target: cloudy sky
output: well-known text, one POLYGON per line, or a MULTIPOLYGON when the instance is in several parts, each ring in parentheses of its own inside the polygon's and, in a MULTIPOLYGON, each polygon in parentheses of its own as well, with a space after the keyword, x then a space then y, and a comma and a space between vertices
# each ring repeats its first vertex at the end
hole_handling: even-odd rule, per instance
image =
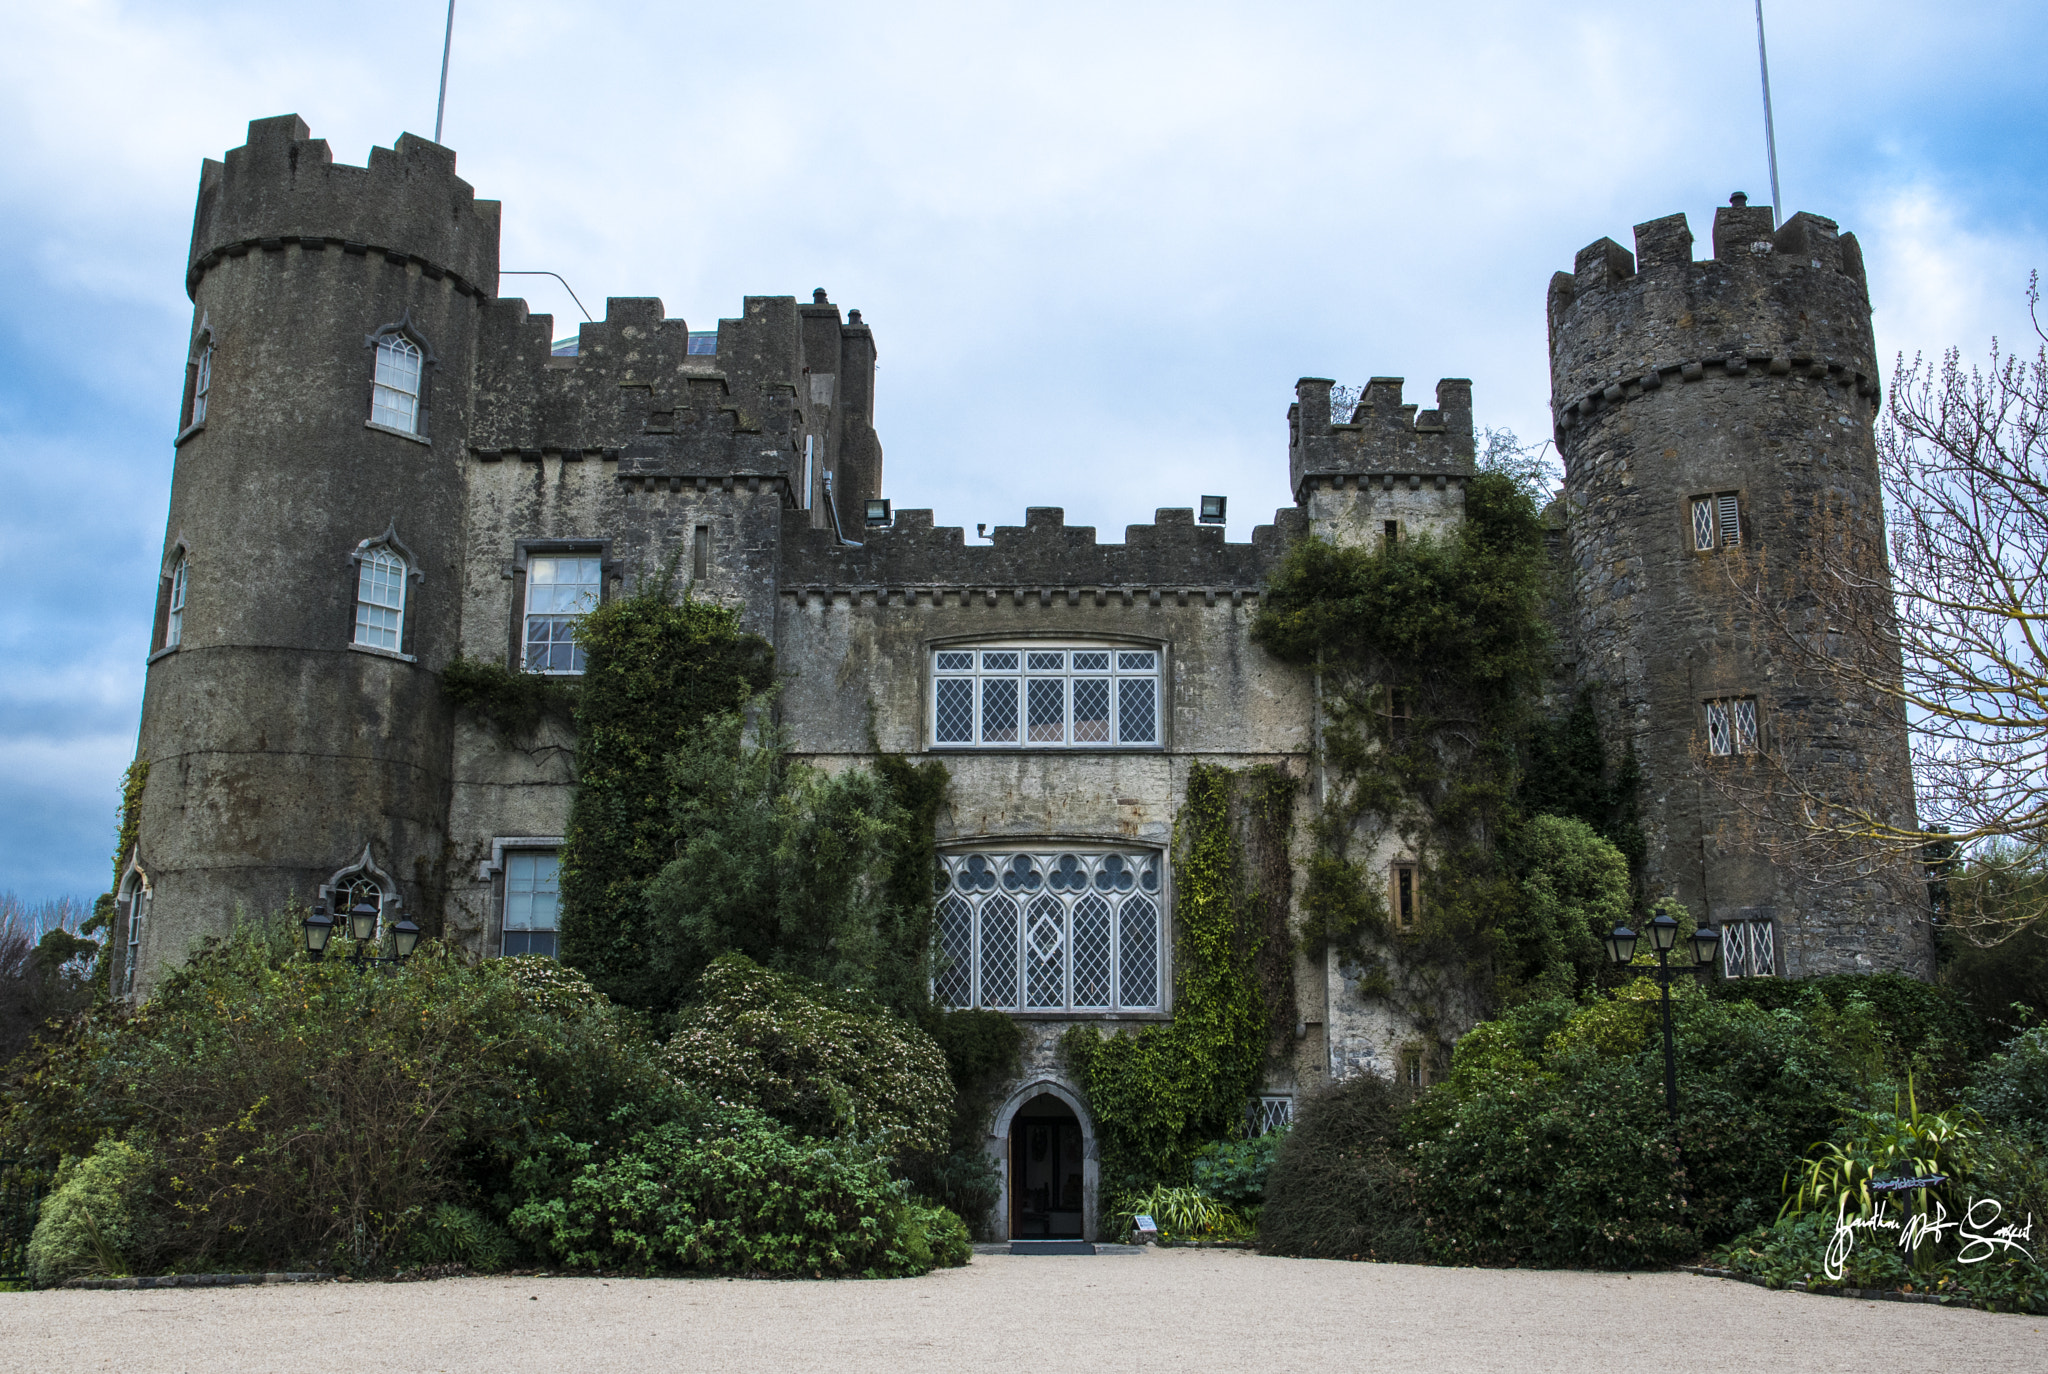
MULTIPOLYGON (((596 313, 607 295, 656 295, 698 329, 738 312, 742 295, 829 292, 876 328, 886 492, 949 523, 1017 523, 1026 504, 1059 504, 1106 537, 1208 491, 1229 495, 1235 540, 1285 501, 1284 415, 1297 376, 1404 375, 1424 403, 1440 375, 1473 377, 1480 423, 1545 435, 1544 286, 1584 243, 1681 209, 1699 233, 1733 189, 1769 198, 1749 0, 1619 6, 1609 3, 951 3, 713 5, 461 0, 443 136, 479 195, 504 201, 504 266, 559 271, 596 313)), ((11 307, 0 322, 0 655, 0 888, 35 899, 105 887, 119 774, 133 752, 190 310, 181 282, 199 161, 241 143, 248 119, 296 111, 349 163, 406 131, 431 136, 444 11, 441 0, 160 3, 42 0, 11 8, 0 63, 0 250, 11 307)), ((1882 354, 2021 338, 2028 271, 2048 264, 2048 5, 1774 0, 1768 16, 1784 200, 1856 231, 1869 263, 1882 354)), ((572 333, 576 307, 543 277, 503 282, 572 333)))

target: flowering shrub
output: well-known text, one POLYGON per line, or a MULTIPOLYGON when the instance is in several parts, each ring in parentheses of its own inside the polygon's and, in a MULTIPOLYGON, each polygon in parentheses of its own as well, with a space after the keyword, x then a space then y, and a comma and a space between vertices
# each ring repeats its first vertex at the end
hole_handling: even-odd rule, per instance
POLYGON ((847 1136, 879 1142, 891 1154, 939 1151, 946 1146, 954 1091, 944 1057, 931 1037, 915 1024, 794 975, 770 971, 735 953, 715 959, 703 973, 698 1002, 681 1014, 663 1057, 676 1078, 728 1102, 752 1107, 805 1134, 821 1137, 847 1136))

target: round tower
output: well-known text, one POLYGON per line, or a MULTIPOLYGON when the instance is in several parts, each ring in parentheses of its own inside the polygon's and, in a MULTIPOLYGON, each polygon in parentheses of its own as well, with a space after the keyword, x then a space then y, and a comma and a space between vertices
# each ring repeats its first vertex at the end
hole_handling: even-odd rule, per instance
POLYGON ((1911 826, 1914 800, 1903 713, 1880 694, 1846 692, 1815 670, 1793 637, 1819 633, 1816 550, 1853 550, 1886 582, 1874 423, 1881 398, 1861 249, 1831 221, 1802 212, 1774 230, 1772 211, 1737 196, 1715 215, 1713 258, 1696 262, 1683 214, 1636 226, 1634 254, 1606 238, 1587 247, 1550 285, 1548 317, 1556 439, 1565 465, 1571 597, 1566 650, 1579 684, 1592 687, 1612 743, 1633 750, 1642 774, 1647 898, 1675 896, 1722 929, 1729 976, 1799 975, 1887 969, 1929 974, 1933 954, 1923 887, 1903 860, 1873 854, 1846 866, 1799 844, 1801 799, 1852 796, 1911 826))
POLYGON ((409 135, 372 152, 368 167, 341 166, 295 115, 251 122, 246 145, 203 165, 186 284, 195 308, 138 753, 150 766, 119 913, 116 945, 132 950, 118 978, 138 995, 196 939, 288 897, 343 903, 367 898, 435 929, 443 884, 451 724, 438 679, 457 646, 466 439, 478 316, 496 289, 499 209, 455 176, 452 151, 409 135))

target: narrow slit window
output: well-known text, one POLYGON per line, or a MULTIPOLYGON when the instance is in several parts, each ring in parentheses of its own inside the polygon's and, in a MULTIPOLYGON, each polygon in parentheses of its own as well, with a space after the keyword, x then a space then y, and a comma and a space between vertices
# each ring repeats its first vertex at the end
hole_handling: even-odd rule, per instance
POLYGON ((371 418, 374 424, 412 434, 418 433, 423 371, 423 354, 419 347, 401 334, 388 334, 377 340, 371 418))
POLYGON ((1383 526, 1383 540, 1385 545, 1390 548, 1398 543, 1399 535, 1399 523, 1395 520, 1385 520, 1383 526))
POLYGON ((406 562, 386 548, 373 548, 360 558, 355 620, 354 643, 360 646, 401 653, 407 570, 406 562))
POLYGON ((711 528, 706 525, 697 525, 694 530, 692 552, 693 579, 701 581, 708 577, 711 536, 711 528))
POLYGON ((1741 543, 1738 500, 1734 493, 1724 493, 1717 497, 1720 537, 1724 547, 1736 546, 1741 543))
POLYGON ((1417 865, 1411 862, 1396 862, 1391 867, 1390 904, 1397 929, 1408 932, 1415 929, 1419 913, 1419 899, 1417 865))

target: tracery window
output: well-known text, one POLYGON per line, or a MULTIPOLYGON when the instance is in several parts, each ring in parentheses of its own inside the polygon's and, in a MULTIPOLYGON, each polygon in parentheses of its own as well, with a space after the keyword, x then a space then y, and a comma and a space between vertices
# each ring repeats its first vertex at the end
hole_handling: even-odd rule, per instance
POLYGON ((425 357, 419 346, 402 334, 391 331, 376 339, 371 423, 410 434, 418 434, 425 357))
POLYGON ((389 548, 373 546, 360 556, 355 621, 354 644, 396 653, 401 651, 406 584, 408 569, 405 560, 389 548))
POLYGON ((1759 745, 1757 703, 1755 697, 1736 697, 1706 701, 1709 754, 1723 756, 1757 752, 1759 745))
POLYGON ((585 671, 584 650, 575 642, 575 629, 583 616, 598 607, 602 583, 602 557, 597 554, 531 556, 526 567, 525 671, 552 674, 577 674, 585 671))
POLYGON ((943 1005, 1031 1012, 1157 1010, 1162 1006, 1162 869, 1157 851, 1048 848, 1025 851, 984 851, 944 856, 937 877, 938 966, 933 981, 934 998, 943 1005))
POLYGON ((1160 653, 1151 647, 1024 643, 936 649, 933 654, 933 747, 987 746, 1037 748, 1160 747, 1160 653))

